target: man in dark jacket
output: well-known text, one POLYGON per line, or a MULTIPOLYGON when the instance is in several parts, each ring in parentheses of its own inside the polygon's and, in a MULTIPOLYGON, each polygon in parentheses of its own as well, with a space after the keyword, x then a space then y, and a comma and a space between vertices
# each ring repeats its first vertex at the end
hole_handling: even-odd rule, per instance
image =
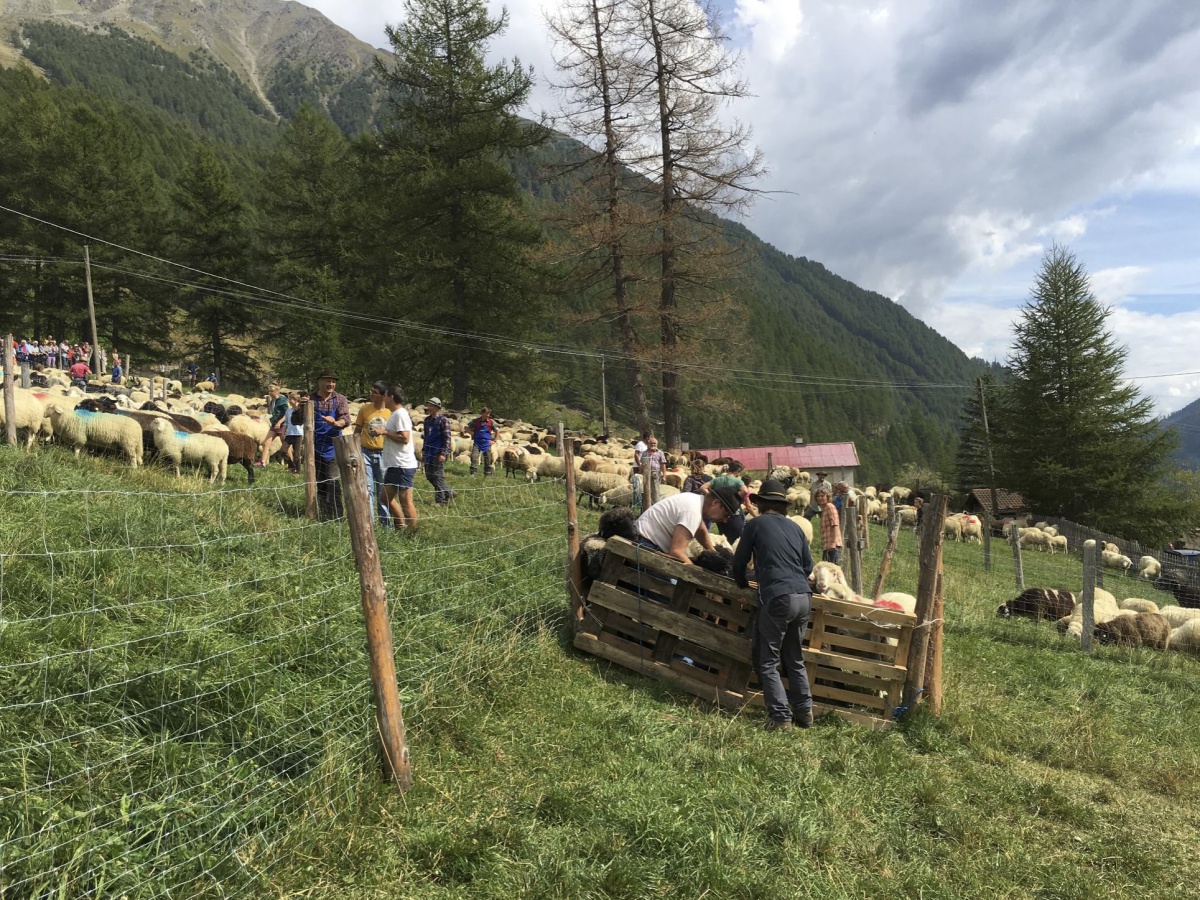
POLYGON ((782 483, 768 479, 751 498, 761 513, 746 525, 734 557, 732 575, 740 587, 747 587, 746 569, 753 557, 760 604, 754 618, 752 636, 753 660, 762 688, 764 701, 769 717, 766 728, 773 731, 791 731, 794 722, 802 728, 809 728, 813 721, 811 692, 801 646, 802 638, 811 607, 811 588, 808 580, 813 570, 813 561, 807 538, 799 526, 787 518, 788 501, 782 483), (785 693, 778 670, 781 660, 788 677, 788 689, 785 693))
POLYGON ((426 415, 423 425, 423 461, 426 478, 434 488, 435 503, 445 506, 454 498, 455 492, 450 489, 445 480, 444 466, 453 449, 453 441, 450 423, 446 416, 441 413, 442 403, 438 397, 431 397, 426 403, 426 415))
POLYGON ((322 519, 341 519, 344 514, 339 472, 336 461, 333 441, 349 423, 348 399, 336 391, 337 375, 329 370, 323 370, 317 379, 317 388, 310 394, 299 401, 301 411, 306 403, 314 403, 314 424, 313 431, 318 503, 322 519))

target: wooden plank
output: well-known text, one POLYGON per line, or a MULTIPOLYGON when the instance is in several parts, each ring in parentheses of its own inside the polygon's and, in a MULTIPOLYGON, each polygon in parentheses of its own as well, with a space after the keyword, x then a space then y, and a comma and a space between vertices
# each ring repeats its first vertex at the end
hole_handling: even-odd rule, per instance
POLYGON ((751 613, 740 610, 736 604, 724 603, 702 592, 698 591, 691 600, 691 609, 694 614, 701 615, 709 615, 726 621, 728 625, 723 627, 732 626, 739 630, 744 630, 749 623, 751 613))
POLYGON ((606 644, 580 632, 574 639, 574 646, 579 650, 620 665, 625 668, 659 679, 685 690, 694 695, 727 707, 740 707, 746 701, 743 696, 704 683, 687 674, 648 659, 643 659, 618 647, 606 644))
POLYGON ((736 599, 741 598, 757 603, 757 595, 753 590, 740 588, 732 580, 715 574, 696 566, 685 564, 664 554, 638 547, 623 538, 616 537, 608 539, 606 550, 636 563, 639 557, 644 568, 649 567, 672 578, 682 579, 703 589, 736 599))
POLYGON ((885 700, 875 695, 842 690, 832 686, 824 685, 814 682, 812 686, 812 694, 814 698, 821 698, 829 700, 837 700, 847 703, 883 711, 885 707, 885 700))
POLYGON ((857 657, 825 651, 808 649, 804 654, 806 662, 815 665, 855 672, 889 681, 896 678, 904 678, 906 671, 905 667, 874 660, 865 660, 857 657))
POLYGON ((625 635, 627 640, 646 643, 646 653, 655 646, 660 635, 657 630, 633 620, 628 617, 602 607, 593 607, 602 626, 603 631, 598 633, 614 632, 625 635))
POLYGON ((817 665, 808 667, 810 678, 819 679, 839 685, 862 688, 873 692, 876 696, 887 691, 888 681, 873 675, 865 675, 851 672, 838 668, 833 668, 817 665))
POLYGON ((826 632, 823 642, 823 649, 829 649, 840 646, 842 655, 863 657, 878 656, 885 662, 894 662, 897 658, 894 652, 896 648, 887 644, 832 632, 826 632))
POLYGON ((825 625, 826 614, 824 609, 818 608, 813 611, 810 620, 810 629, 807 642, 810 648, 819 650, 824 647, 824 636, 826 632, 825 625))
MULTIPOLYGON (((697 591, 695 586, 685 581, 679 581, 675 586, 668 609, 678 615, 688 615, 690 604, 697 591)), ((678 642, 678 637, 675 629, 670 629, 661 636, 655 647, 653 655, 656 661, 670 663, 675 655, 675 647, 678 642)))
POLYGON ((662 605, 646 601, 623 590, 597 581, 592 586, 589 597, 591 604, 608 608, 662 631, 692 641, 700 646, 734 658, 748 658, 750 641, 747 637, 717 628, 695 617, 674 612, 662 605))
POLYGON ((864 712, 860 712, 830 705, 822 704, 814 701, 813 708, 814 715, 821 715, 831 712, 855 724, 862 725, 876 729, 883 729, 892 727, 895 723, 890 717, 886 718, 864 712))
POLYGON ((812 608, 824 610, 854 620, 863 620, 875 623, 911 627, 917 624, 916 616, 901 611, 876 607, 858 603, 838 600, 819 594, 813 594, 812 608))

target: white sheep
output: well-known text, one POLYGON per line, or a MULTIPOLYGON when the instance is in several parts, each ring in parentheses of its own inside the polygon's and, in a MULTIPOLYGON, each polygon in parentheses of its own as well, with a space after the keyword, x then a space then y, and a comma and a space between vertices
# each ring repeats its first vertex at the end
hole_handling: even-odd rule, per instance
POLYGON ((1019 530, 1019 541, 1022 548, 1030 547, 1042 550, 1052 550, 1051 540, 1051 536, 1037 528, 1025 528, 1019 530))
POLYGON ((621 476, 614 473, 604 473, 593 471, 587 471, 576 474, 575 486, 577 491, 587 494, 591 497, 597 499, 601 497, 605 492, 629 486, 629 482, 621 476))
MULTIPOLYGON (((44 405, 29 391, 18 388, 15 392, 15 422, 18 433, 24 429, 27 433, 25 445, 28 450, 34 443, 42 429, 46 413, 44 405)), ((0 401, 0 429, 7 428, 6 404, 0 401)))
POLYGON ((226 480, 229 447, 223 440, 209 434, 189 434, 175 430, 174 423, 166 419, 159 419, 150 424, 155 445, 161 456, 171 463, 176 475, 180 474, 181 463, 192 465, 206 465, 210 470, 210 484, 219 477, 222 482, 226 480))
POLYGON ((815 593, 826 594, 831 585, 846 585, 847 581, 844 572, 841 567, 831 562, 823 560, 815 563, 812 576, 815 593))
POLYGON ((229 430, 233 432, 247 435, 254 439, 259 446, 266 440, 270 427, 269 420, 240 414, 230 417, 227 422, 229 430))
POLYGON ((1143 555, 1139 561, 1139 577, 1149 580, 1153 580, 1157 579, 1161 572, 1161 564, 1155 557, 1148 555, 1143 555))
POLYGON ((119 451, 134 468, 142 464, 143 452, 142 431, 140 425, 132 419, 121 415, 66 409, 56 402, 51 404, 49 411, 56 437, 65 445, 72 447, 77 456, 84 445, 98 449, 119 451))
POLYGON ((1123 554, 1106 549, 1101 552, 1101 561, 1104 566, 1111 568, 1127 571, 1132 565, 1132 560, 1123 554))
POLYGON ((1152 601, 1140 598, 1127 598, 1119 603, 1119 606, 1122 611, 1132 611, 1136 613, 1159 613, 1159 607, 1152 601))
POLYGON ((959 518, 951 516, 946 518, 943 525, 943 532, 945 537, 957 542, 962 542, 962 522, 959 518))
POLYGON ((787 517, 799 526, 804 533, 807 540, 811 545, 813 534, 813 527, 811 521, 801 515, 792 515, 787 517))
POLYGON ((890 491, 891 496, 899 503, 900 502, 909 499, 912 495, 912 490, 906 487, 897 486, 893 486, 890 491))
MULTIPOLYGON (((1101 588, 1095 588, 1093 608, 1094 616, 1094 624, 1100 624, 1116 617, 1121 612, 1113 594, 1101 588)), ((1058 621, 1057 626, 1060 631, 1076 637, 1081 637, 1082 633, 1083 604, 1081 599, 1076 605, 1071 615, 1064 617, 1058 621)))
POLYGON ((1186 622, 1178 627, 1173 628, 1167 645, 1168 649, 1196 653, 1200 653, 1200 617, 1186 622))
POLYGON ((1163 607, 1158 610, 1159 614, 1165 617, 1173 628, 1178 628, 1188 622, 1196 620, 1200 620, 1200 609, 1186 608, 1172 605, 1163 607))
POLYGON ((1051 553, 1058 551, 1067 552, 1069 548, 1068 544, 1068 540, 1066 536, 1058 534, 1050 535, 1049 549, 1051 553))

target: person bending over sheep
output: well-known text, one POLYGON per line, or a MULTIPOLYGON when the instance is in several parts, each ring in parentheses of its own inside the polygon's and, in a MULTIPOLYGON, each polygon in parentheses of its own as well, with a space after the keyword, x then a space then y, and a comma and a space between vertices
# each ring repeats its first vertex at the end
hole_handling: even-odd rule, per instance
POLYGON ((706 551, 714 549, 713 539, 704 520, 726 523, 738 508, 739 496, 731 489, 717 486, 707 494, 680 493, 666 498, 653 505, 640 515, 635 524, 638 545, 664 553, 679 561, 691 565, 692 561, 686 551, 693 536, 706 551))
POLYGON ((809 580, 813 570, 811 550, 803 531, 787 517, 788 502, 783 484, 768 479, 751 498, 761 514, 747 524, 734 557, 732 575, 740 587, 748 587, 746 569, 753 558, 760 602, 753 624, 752 656, 759 678, 768 715, 767 730, 790 732, 794 722, 802 728, 809 728, 813 722, 811 692, 802 651, 802 637, 811 610, 811 591, 809 580), (788 689, 785 693, 778 669, 781 661, 788 675, 788 689))

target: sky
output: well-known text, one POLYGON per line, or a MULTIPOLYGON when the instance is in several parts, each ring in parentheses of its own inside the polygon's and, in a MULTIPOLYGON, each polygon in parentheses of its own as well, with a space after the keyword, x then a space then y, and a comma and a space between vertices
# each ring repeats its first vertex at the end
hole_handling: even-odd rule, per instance
MULTIPOLYGON (((717 9, 753 96, 737 101, 726 113, 749 126, 770 170, 759 185, 768 193, 743 218, 750 229, 786 253, 818 261, 840 276, 892 298, 971 355, 1003 361, 1044 251, 1055 242, 1069 247, 1090 274, 1094 294, 1112 309, 1108 328, 1128 350, 1126 371, 1165 415, 1200 397, 1200 115, 1200 4, 1194 0, 877 0, 718 0, 717 9)), ((538 82, 527 113, 555 112, 553 55, 544 19, 547 0, 508 0, 509 30, 489 48, 493 59, 514 57, 533 65, 538 82)), ((404 18, 400 0, 310 0, 309 4, 368 43, 385 48, 384 25, 404 18)))

